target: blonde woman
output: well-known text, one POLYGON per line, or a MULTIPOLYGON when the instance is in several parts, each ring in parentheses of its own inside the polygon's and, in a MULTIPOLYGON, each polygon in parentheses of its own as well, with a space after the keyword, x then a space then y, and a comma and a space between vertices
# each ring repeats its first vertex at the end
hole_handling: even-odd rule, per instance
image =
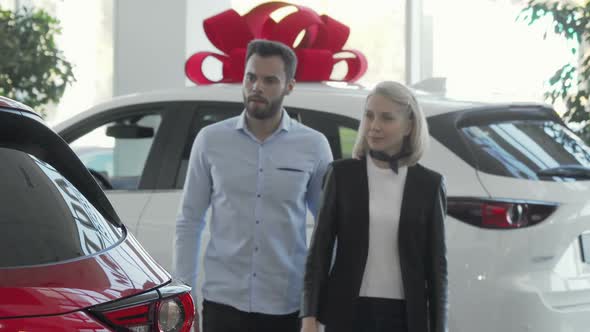
POLYGON ((386 81, 378 84, 368 96, 354 151, 355 158, 335 161, 326 174, 322 204, 307 259, 302 308, 303 332, 316 332, 321 321, 329 332, 446 332, 447 318, 447 267, 444 231, 444 218, 446 214, 446 198, 443 180, 441 175, 418 164, 429 138, 425 117, 412 92, 401 83, 386 81))

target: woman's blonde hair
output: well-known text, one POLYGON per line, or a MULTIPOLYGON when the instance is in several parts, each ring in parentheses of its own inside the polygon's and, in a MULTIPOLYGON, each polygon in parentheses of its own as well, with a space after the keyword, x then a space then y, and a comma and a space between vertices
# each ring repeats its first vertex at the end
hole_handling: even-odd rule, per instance
MULTIPOLYGON (((429 141, 429 135, 425 116, 414 95, 406 86, 400 83, 392 81, 383 81, 376 85, 372 91, 368 94, 365 104, 372 95, 379 95, 401 105, 407 105, 410 113, 411 125, 411 131, 406 140, 404 148, 410 153, 407 157, 401 159, 400 164, 406 166, 411 166, 416 164, 420 159, 427 148, 429 141)), ((362 158, 367 155, 369 148, 365 138, 365 116, 362 116, 356 140, 352 154, 354 158, 362 158)))

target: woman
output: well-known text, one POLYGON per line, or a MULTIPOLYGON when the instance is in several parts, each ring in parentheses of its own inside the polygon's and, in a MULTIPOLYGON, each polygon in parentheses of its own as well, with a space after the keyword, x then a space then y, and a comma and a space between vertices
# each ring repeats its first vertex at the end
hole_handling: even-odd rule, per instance
POLYGON ((369 93, 354 152, 355 159, 347 159, 334 162, 326 175, 322 205, 306 263, 302 312, 304 332, 316 332, 321 321, 329 332, 442 332, 446 330, 447 316, 447 268, 443 221, 446 214, 446 196, 441 175, 418 164, 428 141, 427 124, 423 113, 411 91, 401 84, 394 82, 381 82, 369 93))

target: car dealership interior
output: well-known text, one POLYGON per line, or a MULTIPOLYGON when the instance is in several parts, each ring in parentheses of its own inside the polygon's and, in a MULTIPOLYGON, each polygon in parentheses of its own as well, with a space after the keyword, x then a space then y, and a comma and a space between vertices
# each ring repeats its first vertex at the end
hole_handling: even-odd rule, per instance
POLYGON ((582 0, 172 0, 0 0, 0 331, 152 331, 445 332, 585 332, 590 330, 590 107, 590 1, 582 0))

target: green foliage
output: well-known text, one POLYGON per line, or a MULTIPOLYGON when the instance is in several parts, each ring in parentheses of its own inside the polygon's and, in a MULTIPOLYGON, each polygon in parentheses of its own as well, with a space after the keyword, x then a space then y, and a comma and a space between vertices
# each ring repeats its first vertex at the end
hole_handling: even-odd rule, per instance
POLYGON ((16 12, 0 9, 0 94, 28 105, 39 110, 44 114, 43 106, 51 102, 57 103, 64 93, 66 86, 75 80, 72 70, 72 65, 64 59, 62 52, 56 46, 54 37, 61 32, 58 20, 54 18, 44 11, 36 9, 23 9, 16 12))
POLYGON ((565 101, 566 111, 563 115, 565 121, 574 124, 574 128, 580 128, 578 133, 586 142, 590 144, 590 104, 588 104, 590 85, 590 51, 580 55, 578 51, 587 48, 590 43, 590 0, 578 3, 559 0, 529 0, 526 7, 521 11, 519 18, 529 25, 549 21, 554 32, 562 37, 575 43, 578 47, 572 48, 572 53, 581 61, 573 63, 566 63, 551 76, 548 81, 548 87, 545 96, 549 102, 554 103, 559 100, 565 101), (542 20, 546 18, 550 20, 542 20))

